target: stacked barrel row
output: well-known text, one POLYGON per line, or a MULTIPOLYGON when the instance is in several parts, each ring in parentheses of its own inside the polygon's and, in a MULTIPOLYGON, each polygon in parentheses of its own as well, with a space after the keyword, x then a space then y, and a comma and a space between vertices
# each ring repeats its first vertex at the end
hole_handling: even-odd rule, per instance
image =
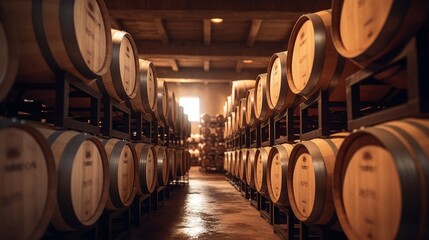
POLYGON ((212 116, 208 114, 202 114, 200 121, 200 126, 201 143, 199 144, 200 150, 200 165, 202 170, 207 171, 207 170, 222 171, 224 164, 224 153, 226 149, 224 139, 224 119, 223 115, 219 114, 215 116, 212 116))
MULTIPOLYGON (((62 130, 38 123, 26 123, 13 119, 0 119, 0 181, 1 185, 0 222, 0 234, 6 239, 39 239, 50 223, 57 230, 63 232, 79 230, 96 224, 104 210, 113 211, 130 206, 136 195, 148 194, 186 174, 189 168, 189 153, 179 145, 169 147, 85 134, 78 131, 62 130)), ((0 101, 18 101, 16 92, 20 92, 21 100, 42 102, 42 106, 52 109, 63 96, 56 96, 54 91, 45 90, 43 86, 57 86, 70 77, 76 79, 84 92, 98 91, 103 96, 103 100, 112 99, 133 112, 139 112, 169 128, 177 135, 185 139, 191 132, 190 122, 166 82, 157 78, 155 67, 150 61, 139 59, 137 49, 132 36, 126 32, 111 28, 106 7, 103 0, 61 1, 1 0, 0 8, 0 101), (28 86, 24 89, 12 89, 13 84, 28 86)), ((86 104, 77 98, 70 98, 70 107, 78 108, 86 104)), ((97 126, 104 125, 102 121, 97 126)))
POLYGON ((43 234, 49 223, 58 231, 72 231, 91 226, 97 222, 104 210, 115 210, 130 206, 136 195, 148 194, 153 192, 158 186, 165 186, 171 181, 184 174, 189 168, 188 160, 189 155, 182 150, 140 143, 134 143, 117 139, 104 139, 74 131, 64 130, 56 130, 37 123, 28 123, 14 120, 0 119, 0 139, 2 143, 0 150, 0 163, 1 171, 0 178, 2 185, 1 197, 2 201, 0 218, 1 222, 0 231, 6 239, 30 239, 43 234))
MULTIPOLYGON (((100 92, 107 98, 111 98, 137 112, 147 113, 154 119, 166 124, 177 133, 184 133, 187 137, 190 132, 190 123, 175 98, 175 93, 169 90, 166 82, 157 78, 154 66, 150 61, 139 59, 137 49, 132 36, 126 32, 110 28, 110 23, 107 11, 103 1, 99 0, 72 1, 70 4, 55 0, 52 6, 45 2, 21 1, 1 1, 0 38, 2 50, 0 72, 0 101, 5 98, 14 82, 25 83, 41 83, 63 81, 65 72, 72 75, 90 88, 100 92)), ((37 100, 48 106, 55 106, 55 94, 41 94, 35 91, 27 91, 23 97, 28 100, 37 100)), ((70 104, 78 108, 81 103, 77 101, 70 104)))
MULTIPOLYGON (((331 102, 350 101, 350 93, 345 90, 345 79, 361 69, 365 71, 389 61, 400 53, 418 30, 426 29, 429 6, 427 1, 374 1, 356 2, 333 0, 332 10, 306 14, 298 19, 292 31, 287 51, 275 53, 269 62, 267 73, 260 74, 255 81, 237 81, 232 83, 232 93, 224 104, 226 120, 225 136, 232 146, 225 153, 225 170, 231 178, 238 179, 264 196, 268 196, 272 203, 290 208, 297 219, 307 224, 314 224, 327 229, 343 231, 349 239, 425 239, 429 237, 428 225, 429 141, 429 118, 425 115, 388 121, 374 126, 365 126, 352 132, 340 132, 327 137, 315 138, 307 141, 286 143, 264 147, 256 147, 259 143, 251 143, 251 149, 234 143, 233 139, 248 129, 255 129, 258 123, 262 123, 291 107, 298 107, 300 103, 313 98, 322 90, 328 90, 331 102)), ((364 102, 385 101, 387 96, 393 102, 396 96, 391 91, 392 86, 406 89, 408 81, 418 81, 405 73, 405 68, 397 69, 390 68, 372 78, 378 85, 364 86, 360 89, 360 97, 364 102)), ((427 39, 422 43, 427 48, 429 44, 427 39)), ((427 92, 429 89, 420 89, 419 92, 427 92)))

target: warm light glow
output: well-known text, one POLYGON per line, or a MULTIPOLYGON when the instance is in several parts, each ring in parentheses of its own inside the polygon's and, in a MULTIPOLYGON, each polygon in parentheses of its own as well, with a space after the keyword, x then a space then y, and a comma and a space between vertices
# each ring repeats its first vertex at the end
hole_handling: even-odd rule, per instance
POLYGON ((223 22, 223 19, 221 18, 213 18, 209 20, 214 23, 219 23, 223 22))
POLYGON ((184 107, 184 113, 188 115, 188 120, 192 122, 199 122, 200 120, 200 99, 197 97, 183 97, 179 98, 179 105, 184 107))
POLYGON ((242 63, 248 64, 253 63, 253 60, 247 59, 246 59, 242 61, 244 62, 242 63))

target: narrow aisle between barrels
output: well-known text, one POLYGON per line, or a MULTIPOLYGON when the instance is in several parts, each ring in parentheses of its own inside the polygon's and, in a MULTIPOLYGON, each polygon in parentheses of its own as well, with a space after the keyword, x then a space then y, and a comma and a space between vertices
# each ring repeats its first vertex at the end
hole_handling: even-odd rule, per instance
POLYGON ((159 209, 155 214, 150 214, 147 218, 143 219, 138 229, 133 229, 130 234, 130 239, 148 239, 155 240, 174 239, 178 240, 183 239, 214 239, 218 240, 225 239, 254 239, 275 240, 280 239, 273 231, 272 226, 260 216, 260 212, 251 206, 248 200, 242 197, 240 193, 226 180, 224 174, 200 172, 198 167, 192 167, 190 171, 190 178, 189 185, 182 187, 179 191, 175 191, 171 199, 164 202, 164 206, 159 209))

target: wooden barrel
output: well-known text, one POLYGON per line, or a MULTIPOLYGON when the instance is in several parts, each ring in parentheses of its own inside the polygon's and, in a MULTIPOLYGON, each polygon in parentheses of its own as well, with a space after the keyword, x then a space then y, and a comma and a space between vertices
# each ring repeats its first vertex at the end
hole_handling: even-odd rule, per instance
POLYGON ((224 138, 224 127, 218 127, 215 129, 217 137, 221 139, 224 138))
POLYGON ((157 177, 157 173, 156 169, 157 165, 155 161, 156 157, 152 148, 150 145, 142 143, 138 143, 134 145, 139 166, 138 171, 139 180, 138 183, 137 193, 142 194, 149 194, 154 191, 156 187, 157 177))
POLYGON ((177 177, 177 162, 175 152, 176 150, 173 148, 167 148, 168 159, 169 165, 169 179, 171 180, 175 180, 177 177))
POLYGON ((354 133, 347 138, 339 150, 334 172, 333 196, 338 217, 342 227, 349 239, 368 239, 370 235, 372 239, 429 239, 429 233, 428 225, 429 219, 429 193, 428 189, 429 183, 429 119, 404 119, 403 120, 390 122, 354 133))
POLYGON ((175 154, 176 164, 176 168, 177 176, 180 177, 185 175, 185 170, 183 165, 184 159, 184 154, 182 149, 176 149, 175 154))
POLYGON ((176 133, 181 133, 181 130, 183 126, 183 122, 182 119, 183 121, 184 108, 181 106, 177 105, 176 112, 176 126, 175 124, 176 128, 175 129, 176 133))
POLYGON ((137 88, 139 81, 139 64, 137 48, 131 35, 127 32, 114 29, 111 30, 112 36, 112 59, 109 71, 96 81, 98 88, 105 96, 109 96, 120 102, 126 101, 132 99, 136 96, 138 88, 137 88))
POLYGON ((236 150, 233 150, 231 156, 231 172, 234 177, 238 176, 236 174, 236 161, 238 161, 237 153, 236 150))
POLYGON ((117 139, 103 139, 102 142, 106 151, 109 163, 110 176, 109 193, 109 197, 106 204, 106 209, 111 210, 115 210, 131 205, 135 197, 138 179, 139 169, 139 164, 135 149, 131 143, 117 139))
MULTIPOLYGON (((185 152, 184 150, 185 168, 184 166, 185 172, 186 173, 190 170, 191 164, 191 155, 189 151, 187 149, 185 152)), ((219 156, 222 157, 222 164, 220 165, 218 165, 218 167, 220 170, 223 164, 223 156, 219 156)))
POLYGON ((239 115, 238 120, 239 118, 238 124, 240 130, 245 129, 247 126, 246 120, 247 104, 247 98, 243 98, 240 100, 239 115))
POLYGON ((211 122, 211 118, 209 114, 207 113, 202 113, 200 119, 201 119, 200 122, 205 124, 209 124, 211 122))
POLYGON ((1 7, 4 11, 4 20, 6 25, 14 26, 19 38, 19 47, 20 51, 18 79, 25 81, 56 81, 56 75, 61 76, 64 71, 70 73, 86 83, 92 82, 96 78, 105 74, 110 66, 112 55, 112 40, 108 13, 104 1, 99 0, 67 1, 52 1, 48 3, 44 1, 24 1, 6 0, 0 2, 1 7))
POLYGON ((109 164, 105 149, 99 139, 95 137, 73 131, 58 131, 42 128, 38 128, 47 140, 52 150, 56 165, 58 187, 57 192, 57 200, 55 212, 51 220, 51 225, 56 229, 60 231, 69 231, 84 228, 92 225, 96 223, 100 217, 105 207, 109 193, 109 164))
POLYGON ((168 96, 168 108, 167 123, 169 127, 173 129, 175 128, 176 116, 176 100, 175 95, 173 91, 169 91, 168 96))
POLYGON ((215 165, 217 170, 221 170, 224 164, 224 156, 222 155, 216 155, 215 160, 215 165))
MULTIPOLYGON (((168 100, 168 90, 167 83, 163 80, 158 79, 157 82, 157 93, 155 101, 155 106, 153 110, 156 119, 166 124, 167 123, 169 103, 168 100)), ((180 113, 179 111, 179 115, 176 115, 176 119, 181 117, 180 113)), ((181 125, 179 126, 175 126, 180 129, 181 125)))
POLYGON ((226 118, 229 114, 228 109, 228 103, 226 100, 223 107, 223 114, 226 118))
POLYGON ((322 90, 331 90, 331 99, 335 101, 342 101, 346 99, 345 84, 344 79, 351 74, 359 69, 357 66, 341 57, 336 51, 333 45, 330 32, 331 22, 331 12, 327 10, 304 15, 300 17, 294 26, 289 40, 286 67, 287 80, 291 91, 296 94, 303 96, 306 100, 322 90), (335 90, 339 85, 341 85, 340 89, 335 90))
POLYGON ((259 148, 255 156, 254 169, 254 177, 255 187, 258 192, 262 194, 268 194, 267 182, 266 178, 268 157, 271 147, 261 147, 263 148, 259 148))
POLYGON ((168 184, 169 180, 169 160, 168 156, 167 148, 162 146, 154 146, 154 151, 156 156, 157 166, 157 185, 160 186, 164 186, 168 184))
POLYGON ((239 167, 238 174, 240 179, 244 181, 246 180, 246 169, 247 165, 248 149, 244 148, 240 150, 239 151, 239 160, 238 169, 239 167))
POLYGON ((232 112, 231 113, 231 119, 230 132, 230 136, 233 136, 235 133, 236 132, 235 127, 235 123, 236 119, 235 115, 236 115, 234 111, 232 112))
POLYGON ((241 158, 241 149, 239 149, 235 151, 235 160, 236 158, 235 165, 235 176, 238 178, 240 178, 240 174, 241 158))
POLYGON ((266 95, 267 79, 266 74, 261 74, 257 76, 254 100, 254 109, 256 118, 261 122, 266 120, 271 117, 273 111, 269 108, 268 104, 267 93, 266 95))
POLYGON ((139 67, 137 85, 136 89, 137 93, 135 97, 130 100, 131 107, 135 112, 152 113, 156 108, 158 84, 155 68, 152 62, 141 59, 139 59, 139 67))
POLYGON ((208 127, 201 127, 200 130, 201 135, 206 139, 208 139, 210 137, 211 133, 210 128, 208 127))
POLYGON ((226 151, 226 147, 224 143, 220 142, 221 143, 216 143, 215 146, 215 150, 217 154, 222 154, 226 151))
POLYGON ((267 165, 267 181, 268 191, 271 201, 276 204, 285 206, 289 204, 287 186, 287 175, 289 159, 290 154, 294 146, 290 144, 283 144, 281 145, 277 145, 270 149, 267 165))
POLYGON ((224 115, 220 114, 216 114, 215 118, 217 123, 221 124, 222 123, 226 120, 225 119, 224 115))
POLYGON ((245 97, 246 97, 247 91, 248 89, 255 88, 255 80, 237 80, 232 82, 232 89, 231 98, 232 106, 235 107, 240 105, 240 100, 245 97))
POLYGON ((19 52, 17 39, 15 35, 12 26, 14 25, 5 26, 0 16, 0 101, 2 101, 7 95, 15 80, 16 75, 18 67, 18 57, 19 52))
POLYGON ((287 78, 286 70, 287 66, 287 51, 276 53, 272 56, 268 64, 267 75, 267 82, 266 91, 268 103, 269 108, 277 112, 282 112, 287 108, 293 106, 296 96, 290 89, 289 84, 287 78))
POLYGON ((2 185, 0 193, 0 230, 3 239, 39 239, 43 234, 49 223, 55 209, 55 202, 57 190, 57 177, 55 167, 55 161, 51 150, 46 140, 40 132, 28 125, 20 124, 4 119, 0 119, 0 165, 0 181, 2 185))
POLYGON ((225 160, 224 163, 223 168, 228 174, 229 172, 229 167, 230 157, 230 153, 231 152, 227 151, 225 152, 224 153, 225 160))
POLYGON ((201 166, 204 168, 211 167, 212 157, 213 156, 205 155, 201 158, 201 166))
POLYGON ((255 106, 254 108, 255 102, 255 89, 249 89, 246 98, 247 99, 246 106, 246 123, 248 127, 254 127, 259 121, 256 116, 255 113, 255 106))
POLYGON ((231 121, 231 116, 228 116, 227 119, 225 126, 225 138, 228 138, 232 135, 231 131, 232 132, 231 128, 232 122, 231 124, 232 119, 231 121))
POLYGON ((362 66, 366 66, 372 62, 379 61, 379 62, 386 61, 386 57, 391 57, 389 53, 398 51, 406 44, 422 25, 427 17, 429 10, 429 3, 424 0, 407 0, 395 1, 391 0, 358 2, 339 0, 332 1, 332 37, 336 49, 341 55, 354 61, 362 66))
POLYGON ((224 116, 229 116, 232 111, 232 99, 231 95, 229 96, 227 96, 227 112, 228 114, 224 116))
POLYGON ((334 205, 332 195, 332 185, 334 165, 338 149, 345 137, 349 133, 342 133, 328 139, 315 139, 308 141, 302 142, 294 146, 290 156, 287 175, 287 185, 288 195, 291 207, 296 217, 301 221, 308 223, 325 225, 334 223, 335 217, 334 205))
POLYGON ((248 150, 248 152, 246 166, 245 175, 246 173, 246 183, 251 187, 255 187, 254 176, 254 168, 255 158, 257 155, 259 150, 255 148, 252 148, 248 150))

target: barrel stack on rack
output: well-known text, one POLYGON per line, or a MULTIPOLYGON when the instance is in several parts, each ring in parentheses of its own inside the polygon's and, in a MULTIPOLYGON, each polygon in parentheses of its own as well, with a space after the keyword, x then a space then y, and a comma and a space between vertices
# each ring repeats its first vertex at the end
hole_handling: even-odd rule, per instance
POLYGON ((0 209, 0 234, 7 239, 111 239, 124 237, 130 229, 130 221, 138 226, 142 215, 152 212, 178 188, 187 183, 190 157, 186 141, 190 134, 191 128, 187 116, 176 102, 174 93, 168 90, 168 83, 157 79, 155 67, 150 61, 139 59, 137 49, 131 34, 117 29, 110 29, 110 20, 103 0, 66 1, 5 1, 0 1, 0 99, 1 103, 0 122, 0 178, 2 185, 0 209))
POLYGON ((212 116, 208 114, 202 114, 200 122, 200 131, 201 141, 199 150, 200 154, 200 170, 205 171, 222 171, 224 166, 224 155, 226 147, 224 141, 224 119, 223 115, 219 114, 215 116, 212 116))
POLYGON ((239 104, 233 100, 238 94, 227 98, 224 105, 226 123, 225 127, 226 157, 224 168, 228 181, 238 189, 273 227, 282 239, 317 237, 321 239, 425 239, 429 237, 427 205, 429 126, 428 85, 429 71, 427 64, 429 60, 428 21, 429 5, 428 1, 373 1, 364 3, 339 0, 333 0, 332 9, 303 15, 297 20, 290 37, 287 51, 274 53, 267 67, 267 72, 254 77, 257 81, 249 88, 239 104), (380 4, 387 5, 382 10, 380 4))

